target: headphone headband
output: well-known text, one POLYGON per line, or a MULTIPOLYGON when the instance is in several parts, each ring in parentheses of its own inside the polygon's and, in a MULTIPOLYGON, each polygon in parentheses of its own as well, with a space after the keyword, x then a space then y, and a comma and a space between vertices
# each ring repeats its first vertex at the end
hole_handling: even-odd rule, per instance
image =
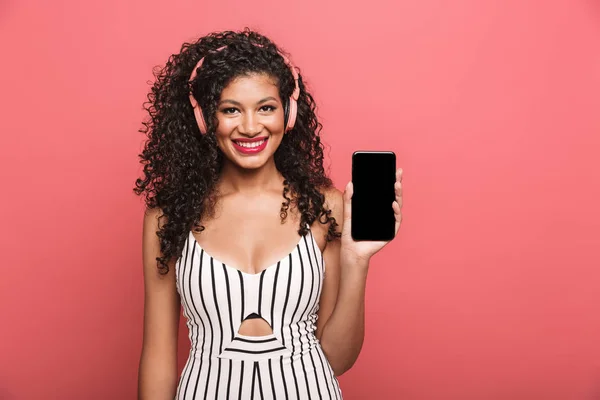
MULTIPOLYGON (((299 82, 299 76, 297 70, 285 55, 278 51, 278 54, 282 56, 286 64, 289 68, 293 76, 295 85, 294 90, 289 99, 287 123, 285 128, 286 132, 292 130, 295 124, 297 113, 297 102, 300 93, 299 82)), ((189 96, 190 102, 193 108, 195 117, 201 134, 206 134, 207 130, 207 125, 202 110, 190 90, 189 96)), ((196 78, 198 69, 202 66, 205 57, 202 57, 193 69, 188 82, 192 81, 196 78)), ((223 46, 215 50, 215 52, 219 52, 228 46, 223 46)), ((260 45, 256 44, 256 46, 263 47, 260 45)))

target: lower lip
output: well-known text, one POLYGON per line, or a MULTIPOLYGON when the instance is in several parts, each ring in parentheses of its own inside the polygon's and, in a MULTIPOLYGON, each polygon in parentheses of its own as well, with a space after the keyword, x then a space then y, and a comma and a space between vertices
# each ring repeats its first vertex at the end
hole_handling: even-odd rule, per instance
POLYGON ((250 148, 241 146, 239 145, 234 141, 232 141, 232 142, 234 146, 240 153, 250 155, 256 154, 260 152, 265 149, 268 141, 268 139, 265 139, 263 143, 259 146, 254 147, 250 148))

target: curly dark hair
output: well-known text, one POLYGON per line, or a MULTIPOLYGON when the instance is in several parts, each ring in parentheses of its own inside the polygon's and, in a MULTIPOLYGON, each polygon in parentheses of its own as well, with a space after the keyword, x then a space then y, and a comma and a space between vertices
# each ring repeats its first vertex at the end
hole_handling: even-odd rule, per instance
MULTIPOLYGON (((134 193, 138 195, 144 194, 147 209, 159 208, 166 220, 157 233, 162 256, 157 258, 160 274, 169 272, 168 262, 179 256, 191 229, 201 232, 205 228, 200 224, 203 217, 211 215, 216 204, 215 189, 223 163, 223 155, 217 144, 215 133, 217 123, 216 111, 222 90, 236 77, 253 73, 267 74, 276 80, 281 99, 289 99, 294 87, 294 79, 277 46, 265 36, 247 28, 242 31, 213 32, 192 43, 184 43, 179 54, 171 55, 163 69, 154 69, 155 82, 144 106, 150 117, 139 131, 148 136, 140 156, 144 177, 136 179, 134 193), (206 135, 200 134, 189 99, 190 89, 203 110, 208 130, 206 135), (206 58, 194 81, 187 83, 193 68, 202 57, 206 58), (225 46, 221 51, 214 51, 225 46)), ((329 224, 326 240, 330 241, 340 236, 335 219, 324 205, 326 199, 321 190, 333 186, 323 167, 323 145, 319 136, 322 126, 317 120, 314 100, 299 76, 300 95, 298 101, 297 119, 293 130, 285 134, 274 156, 275 165, 284 178, 283 200, 280 214, 283 223, 292 201, 301 213, 298 234, 303 235, 308 233, 307 223, 311 225, 317 218, 321 224, 329 224)))

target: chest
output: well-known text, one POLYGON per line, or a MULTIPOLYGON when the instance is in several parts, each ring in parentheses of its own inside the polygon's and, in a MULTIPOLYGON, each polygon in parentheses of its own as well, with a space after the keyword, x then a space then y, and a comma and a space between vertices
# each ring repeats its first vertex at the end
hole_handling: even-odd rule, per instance
MULTIPOLYGON (((198 246, 214 259, 246 274, 257 274, 261 272, 290 255, 301 241, 302 237, 298 232, 300 225, 300 215, 296 209, 290 208, 283 224, 280 216, 281 198, 274 200, 264 199, 260 201, 242 203, 234 201, 225 202, 218 208, 214 217, 203 222, 204 230, 200 232, 193 232, 192 235, 198 246)), ((316 221, 307 232, 308 239, 312 240, 320 254, 324 251, 326 244, 325 236, 327 227, 316 221)))
POLYGON ((281 339, 284 327, 310 319, 314 324, 318 308, 318 304, 323 285, 325 267, 324 260, 313 236, 310 232, 298 241, 293 251, 286 256, 257 273, 241 272, 237 267, 226 264, 205 251, 195 240, 191 233, 175 269, 177 287, 188 318, 193 325, 204 322, 204 326, 211 326, 221 332, 238 332, 242 324, 250 314, 258 314, 268 325, 277 336, 281 339))

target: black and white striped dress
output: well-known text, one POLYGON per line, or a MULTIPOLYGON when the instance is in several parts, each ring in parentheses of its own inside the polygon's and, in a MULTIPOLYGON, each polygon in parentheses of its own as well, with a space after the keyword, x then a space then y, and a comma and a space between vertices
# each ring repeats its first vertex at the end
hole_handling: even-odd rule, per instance
POLYGON ((187 323, 191 345, 189 357, 180 377, 176 400, 210 399, 343 399, 340 387, 315 335, 318 306, 324 275, 324 260, 310 229, 299 241, 290 254, 257 274, 249 274, 219 261, 202 249, 190 231, 183 251, 176 264, 177 289, 180 295, 187 323), (259 337, 239 335, 238 331, 243 321, 254 314, 260 315, 272 328, 273 334, 259 337))

